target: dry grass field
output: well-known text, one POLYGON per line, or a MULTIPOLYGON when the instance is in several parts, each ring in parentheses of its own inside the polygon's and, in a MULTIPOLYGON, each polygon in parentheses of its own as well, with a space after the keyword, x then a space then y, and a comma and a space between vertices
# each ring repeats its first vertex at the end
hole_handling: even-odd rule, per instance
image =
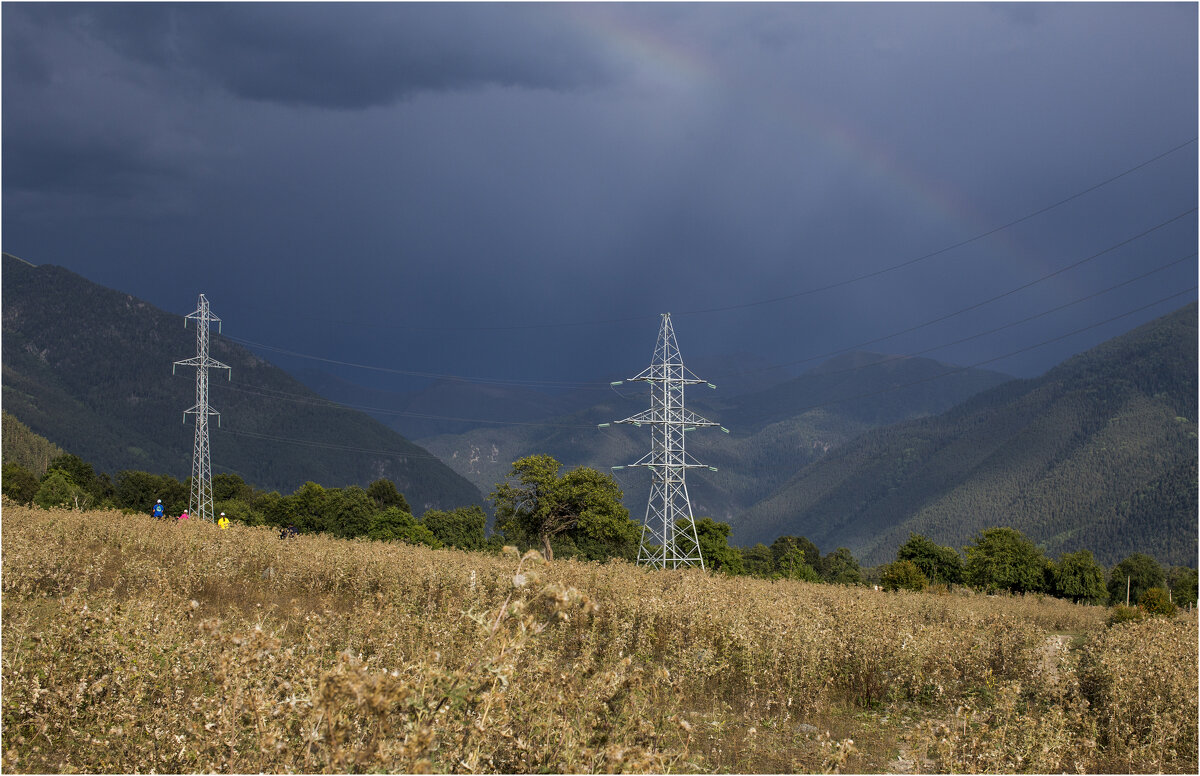
POLYGON ((651 572, 626 564, 543 563, 536 554, 495 556, 311 536, 282 541, 269 529, 170 524, 108 512, 45 511, 3 504, 3 769, 7 772, 387 771, 448 772, 618 771, 661 772, 1197 772, 1197 615, 1106 625, 1107 610, 1048 599, 874 592, 869 589, 713 576, 698 571, 651 572))

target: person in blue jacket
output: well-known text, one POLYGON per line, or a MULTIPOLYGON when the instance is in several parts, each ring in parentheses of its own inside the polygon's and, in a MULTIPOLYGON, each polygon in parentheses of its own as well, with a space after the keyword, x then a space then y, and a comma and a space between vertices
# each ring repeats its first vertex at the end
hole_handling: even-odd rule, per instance
POLYGON ((165 516, 165 510, 161 501, 159 498, 154 506, 152 512, 153 517, 161 519, 165 516))

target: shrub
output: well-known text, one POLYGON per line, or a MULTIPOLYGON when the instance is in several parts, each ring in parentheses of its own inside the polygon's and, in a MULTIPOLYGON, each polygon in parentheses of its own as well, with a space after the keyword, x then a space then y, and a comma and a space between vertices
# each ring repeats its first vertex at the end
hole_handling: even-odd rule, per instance
POLYGON ((1148 614, 1165 616, 1169 617, 1174 616, 1177 610, 1165 589, 1159 588, 1150 588, 1139 599, 1138 606, 1148 614))
POLYGON ((1124 604, 1117 604, 1112 607, 1107 623, 1113 625, 1131 621, 1137 621, 1144 618, 1145 612, 1141 609, 1135 606, 1127 606, 1124 604))

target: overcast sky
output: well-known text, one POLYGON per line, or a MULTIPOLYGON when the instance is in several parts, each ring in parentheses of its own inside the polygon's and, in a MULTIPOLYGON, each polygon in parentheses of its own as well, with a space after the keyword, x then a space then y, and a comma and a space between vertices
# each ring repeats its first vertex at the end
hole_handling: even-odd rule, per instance
MULTIPOLYGON (((191 312, 203 291, 231 337, 312 356, 391 369, 554 382, 638 373, 650 360, 661 313, 671 311, 683 354, 714 364, 704 376, 720 383, 720 363, 707 358, 745 352, 800 369, 843 347, 915 354, 1027 376, 1194 299, 1197 271, 1197 4, 792 4, 41 4, 3 3, 3 249, 36 264, 56 264, 180 314, 191 312), (1142 307, 1141 312, 1005 359, 992 360, 1142 307), (901 336, 881 339, 1029 284, 1027 288, 901 336), (1079 301, 1076 305, 946 348, 934 348, 1079 301)), ((412 383, 378 371, 341 369, 343 377, 400 389, 412 383)), ((328 364, 258 351, 289 369, 328 364)))

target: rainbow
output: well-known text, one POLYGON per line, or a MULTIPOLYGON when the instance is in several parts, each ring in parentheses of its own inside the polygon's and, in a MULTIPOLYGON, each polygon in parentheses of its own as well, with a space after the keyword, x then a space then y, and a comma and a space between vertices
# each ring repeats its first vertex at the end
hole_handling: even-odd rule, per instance
MULTIPOLYGON (((870 132, 866 126, 830 105, 816 103, 797 93, 781 100, 759 92, 753 104, 760 114, 798 134, 797 140, 859 171, 883 188, 912 204, 935 222, 945 222, 955 235, 963 237, 987 231, 994 226, 970 206, 970 198, 945 181, 932 179, 927 173, 907 163, 884 138, 870 132)), ((694 45, 688 45, 638 20, 627 12, 604 3, 572 3, 567 5, 572 21, 618 65, 647 77, 652 81, 703 99, 706 91, 713 92, 723 87, 734 93, 738 88, 711 54, 694 45)), ((1006 231, 993 237, 1007 242, 1008 250, 1020 250, 1006 231)))

